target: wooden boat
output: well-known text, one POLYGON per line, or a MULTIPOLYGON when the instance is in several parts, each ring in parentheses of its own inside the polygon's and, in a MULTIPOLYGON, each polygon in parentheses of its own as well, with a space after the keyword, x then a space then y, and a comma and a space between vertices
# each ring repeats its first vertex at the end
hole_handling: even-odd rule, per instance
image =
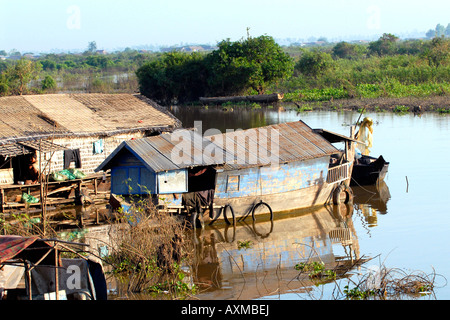
POLYGON ((236 102, 234 103, 243 102, 269 103, 281 101, 285 95, 277 93, 271 94, 254 95, 248 96, 235 96, 213 97, 199 97, 200 102, 204 103, 219 104, 230 102, 236 102))
POLYGON ((374 185, 384 180, 385 177, 388 171, 389 163, 384 159, 382 155, 377 158, 366 155, 362 155, 359 159, 355 159, 355 162, 353 166, 352 177, 350 185, 374 185))

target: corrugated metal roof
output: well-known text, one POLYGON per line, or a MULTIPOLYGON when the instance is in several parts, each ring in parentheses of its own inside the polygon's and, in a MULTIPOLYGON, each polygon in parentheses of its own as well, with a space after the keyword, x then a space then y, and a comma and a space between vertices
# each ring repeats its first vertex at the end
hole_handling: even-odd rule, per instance
MULTIPOLYGON (((207 146, 213 144, 210 140, 193 131, 187 130, 178 130, 173 133, 147 137, 123 142, 96 170, 97 171, 109 169, 108 164, 122 148, 126 148, 145 164, 148 168, 155 172, 167 171, 190 167, 223 164, 223 161, 218 161, 213 157, 208 156, 204 151, 207 146)), ((214 145, 219 152, 223 152, 222 149, 214 145)))
POLYGON ((157 172, 166 170, 170 170, 179 169, 179 166, 174 163, 170 158, 170 151, 173 145, 169 144, 165 140, 158 136, 152 137, 128 141, 125 142, 125 147, 131 151, 154 171, 157 172))
MULTIPOLYGON (((244 130, 239 130, 222 134, 204 137, 194 131, 178 130, 170 134, 164 134, 125 142, 117 149, 127 148, 153 171, 157 172, 197 166, 218 165, 223 165, 225 170, 232 170, 255 166, 269 165, 274 162, 283 163, 317 158, 339 152, 334 146, 320 135, 316 133, 302 121, 244 130), (209 155, 212 148, 216 151, 215 156, 209 155), (184 153, 178 154, 176 148, 181 148, 184 153), (179 161, 181 157, 185 157, 183 161, 179 161)), ((96 171, 109 169, 108 164, 117 153, 118 149, 99 166, 96 171)))
POLYGON ((321 136, 317 134, 308 126, 302 121, 298 121, 273 125, 269 126, 222 134, 221 136, 231 142, 232 148, 227 148, 227 152, 233 153, 235 161, 231 162, 227 161, 224 166, 224 170, 234 170, 248 167, 266 165, 274 162, 283 163, 311 159, 321 157, 339 152, 334 146, 321 136), (257 154, 255 157, 255 141, 257 148, 257 154), (257 162, 252 161, 256 156, 257 162), (246 143, 242 143, 246 137, 246 143))

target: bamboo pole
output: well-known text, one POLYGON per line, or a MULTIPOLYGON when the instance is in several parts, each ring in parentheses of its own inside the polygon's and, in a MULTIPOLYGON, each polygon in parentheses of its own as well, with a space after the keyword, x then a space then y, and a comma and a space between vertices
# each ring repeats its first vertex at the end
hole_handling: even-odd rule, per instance
POLYGON ((42 172, 42 155, 41 140, 39 140, 39 174, 40 194, 41 213, 42 225, 42 229, 43 235, 45 238, 46 232, 46 220, 45 222, 46 216, 45 209, 46 205, 45 203, 44 196, 42 172))
POLYGON ((54 247, 55 253, 55 288, 56 300, 59 300, 59 256, 58 250, 56 242, 54 247))
POLYGON ((28 295, 28 299, 31 300, 32 300, 32 290, 31 275, 31 271, 29 267, 29 265, 27 261, 24 261, 26 276, 27 287, 28 295))

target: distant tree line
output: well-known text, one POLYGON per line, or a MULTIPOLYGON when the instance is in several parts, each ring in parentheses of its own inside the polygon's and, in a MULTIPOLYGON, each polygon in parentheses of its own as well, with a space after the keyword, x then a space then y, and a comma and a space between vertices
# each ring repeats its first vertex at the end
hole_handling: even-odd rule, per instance
POLYGON ((450 72, 450 40, 445 34, 438 36, 436 31, 432 39, 400 40, 396 35, 385 33, 377 41, 356 43, 345 42, 333 43, 324 42, 319 46, 279 46, 271 36, 249 37, 233 42, 228 39, 221 41, 214 51, 189 53, 176 51, 163 53, 142 52, 128 48, 123 51, 105 54, 97 52, 96 42, 90 42, 85 52, 78 54, 47 54, 31 59, 14 49, 8 54, 16 59, 0 60, 0 96, 75 91, 112 93, 117 92, 139 92, 163 104, 196 102, 202 96, 244 95, 280 92, 285 93, 285 101, 319 101, 344 98, 361 97, 450 94, 449 76, 450 72))
POLYGON ((435 37, 431 40, 410 40, 402 41, 393 34, 385 33, 378 40, 365 44, 343 42, 317 47, 280 48, 269 35, 232 42, 226 40, 219 43, 218 49, 208 54, 191 54, 176 52, 166 53, 157 59, 145 64, 136 71, 141 93, 165 104, 176 102, 183 103, 197 100, 202 96, 217 96, 270 93, 276 91, 287 93, 286 97, 293 100, 300 99, 318 100, 370 96, 374 94, 373 89, 380 95, 399 94, 414 94, 414 88, 401 86, 421 86, 426 83, 436 83, 438 89, 426 89, 424 94, 447 94, 450 57, 450 40, 443 36, 435 37), (320 94, 302 94, 309 90, 320 94))
MULTIPOLYGON (((132 92, 137 91, 137 81, 134 72, 145 62, 157 58, 160 53, 142 52, 128 48, 122 51, 108 54, 101 54, 97 53, 95 42, 90 42, 85 52, 74 54, 46 54, 39 57, 28 58, 26 54, 23 55, 15 49, 8 54, 16 59, 0 60, 0 96, 10 95, 49 93, 60 91, 69 91, 73 88, 78 91, 83 90, 91 92, 119 92, 123 91, 132 92), (120 74, 128 75, 118 86, 105 78, 120 74)), ((6 50, 0 50, 0 55, 7 56, 6 50)))
POLYGON ((296 59, 293 77, 283 80, 278 86, 271 86, 269 90, 277 90, 285 92, 285 101, 325 101, 333 99, 419 96, 450 95, 450 84, 448 80, 450 73, 450 39, 443 37, 435 37, 430 40, 401 40, 393 34, 383 34, 378 40, 365 44, 341 42, 331 45, 312 48, 286 48, 296 59))
POLYGON ((438 24, 436 25, 435 29, 430 29, 426 32, 426 36, 431 39, 432 38, 436 37, 440 37, 444 36, 446 37, 450 37, 450 23, 448 23, 448 24, 445 28, 444 25, 438 24))

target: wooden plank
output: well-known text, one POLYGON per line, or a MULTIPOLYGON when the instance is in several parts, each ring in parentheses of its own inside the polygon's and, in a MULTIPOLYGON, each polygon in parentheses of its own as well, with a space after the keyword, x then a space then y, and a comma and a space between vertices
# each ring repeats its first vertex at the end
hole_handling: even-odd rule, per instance
POLYGON ((0 169, 0 184, 6 184, 10 185, 15 183, 14 182, 13 168, 10 168, 6 169, 0 169))
POLYGON ((2 188, 0 191, 0 212, 3 213, 4 211, 5 196, 4 191, 2 188))

